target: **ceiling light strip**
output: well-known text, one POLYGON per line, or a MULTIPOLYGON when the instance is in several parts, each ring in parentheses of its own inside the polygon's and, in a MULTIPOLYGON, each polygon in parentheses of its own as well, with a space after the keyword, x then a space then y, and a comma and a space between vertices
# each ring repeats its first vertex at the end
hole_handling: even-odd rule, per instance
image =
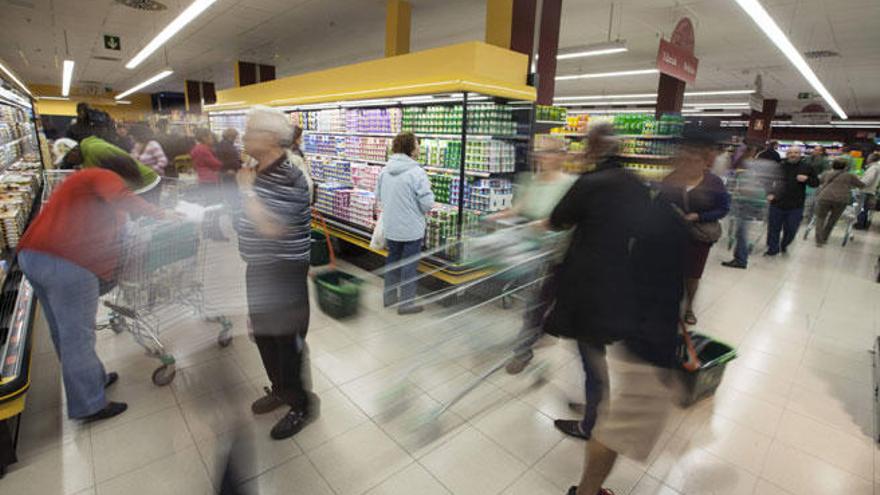
POLYGON ((776 45, 802 75, 832 108, 841 119, 848 119, 847 115, 816 75, 799 52, 792 44, 788 38, 758 0, 735 0, 744 11, 752 18, 755 23, 776 45))
POLYGON ((587 73, 572 75, 558 76, 554 79, 557 81, 561 81, 581 79, 602 78, 619 77, 643 75, 654 74, 658 73, 658 69, 654 68, 650 69, 645 69, 596 73, 587 73))
POLYGON ((69 96, 72 80, 75 61, 71 60, 63 60, 62 87, 62 96, 67 97, 69 96))
POLYGON ((185 9, 125 65, 126 69, 134 69, 184 27, 192 21, 218 0, 195 0, 190 6, 185 9))
POLYGON ((29 95, 33 98, 33 95, 26 85, 19 80, 13 72, 9 69, 2 63, 0 63, 0 69, 18 86, 29 95))
POLYGON ((613 48, 589 50, 565 54, 557 55, 557 60, 563 60, 596 56, 607 55, 618 53, 626 52, 628 51, 626 47, 617 47, 613 48))
POLYGON ((165 70, 137 85, 119 94, 114 97, 115 100, 120 100, 131 94, 171 75, 174 72, 171 70, 165 70))

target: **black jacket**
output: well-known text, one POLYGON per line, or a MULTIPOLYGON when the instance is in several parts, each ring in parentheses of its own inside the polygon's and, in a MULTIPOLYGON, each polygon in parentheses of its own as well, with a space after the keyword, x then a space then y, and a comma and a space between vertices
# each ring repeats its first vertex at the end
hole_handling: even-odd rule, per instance
POLYGON ((757 155, 757 158, 766 160, 770 160, 774 161, 778 163, 782 161, 780 154, 776 150, 768 148, 763 151, 757 155))
POLYGON ((215 154, 222 164, 221 173, 236 173, 241 167, 241 156, 234 142, 224 139, 215 145, 215 154))
POLYGON ((803 160, 793 163, 785 160, 780 163, 780 172, 777 178, 771 186, 771 192, 775 196, 771 204, 783 210, 790 210, 804 207, 806 191, 806 186, 815 187, 819 187, 819 179, 815 170, 803 160), (809 178, 804 182, 798 182, 797 175, 805 175, 809 178))
MULTIPOLYGON (((639 238, 645 233, 645 225, 650 222, 654 202, 648 189, 639 178, 626 171, 613 162, 605 162, 596 172, 583 175, 557 205, 550 217, 550 225, 557 230, 574 226, 573 237, 561 269, 554 308, 548 317, 545 328, 550 333, 600 345, 622 340, 637 339, 647 326, 653 327, 654 323, 645 321, 649 314, 663 314, 665 319, 658 323, 664 335, 674 334, 683 278, 680 266, 682 251, 675 252, 669 265, 662 257, 650 261, 651 265, 639 265, 650 260, 648 251, 637 247, 639 238), (660 295, 656 294, 656 287, 644 291, 645 283, 663 284, 667 282, 676 286, 660 295), (665 282, 657 282, 651 267, 673 271, 673 277, 660 276, 665 282), (646 296, 662 299, 661 305, 651 304, 649 312, 643 300, 646 296)), ((672 235, 674 239, 685 239, 682 235, 672 235)), ((671 215, 672 222, 679 222, 671 215)))

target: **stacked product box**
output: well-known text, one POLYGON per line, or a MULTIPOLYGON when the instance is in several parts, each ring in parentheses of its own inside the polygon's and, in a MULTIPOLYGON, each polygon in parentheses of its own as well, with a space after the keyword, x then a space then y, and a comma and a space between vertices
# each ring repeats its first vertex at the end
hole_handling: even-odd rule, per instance
POLYGON ((350 170, 351 180, 356 187, 369 191, 375 191, 376 185, 378 181, 378 177, 383 167, 361 163, 352 163, 350 166, 350 170))
POLYGON ((303 146, 306 153, 312 153, 335 156, 344 156, 346 149, 346 138, 343 136, 338 136, 318 134, 305 134, 303 137, 303 146))
POLYGON ((374 193, 368 191, 358 190, 353 190, 350 194, 350 216, 349 221, 353 223, 364 227, 370 231, 372 231, 375 225, 375 221, 373 218, 373 213, 376 201, 374 193))
POLYGON ((475 181, 471 185, 471 192, 469 200, 465 206, 470 209, 483 212, 495 212, 508 209, 512 206, 513 196, 512 182, 507 179, 480 179, 475 181))
POLYGON ((345 114, 346 128, 347 132, 366 133, 387 133, 394 134, 399 133, 401 129, 402 111, 398 108, 373 108, 369 109, 348 109, 345 114))
POLYGON ((457 168, 460 160, 460 147, 459 142, 447 139, 426 139, 420 140, 420 147, 419 162, 428 166, 442 168, 457 168))
POLYGON ((15 248, 23 233, 30 216, 36 193, 39 189, 42 179, 39 162, 32 160, 17 164, 9 173, 0 177, 0 225, 2 225, 2 244, 11 248, 15 248))
POLYGON ((379 162, 385 162, 389 153, 391 147, 392 139, 385 137, 347 136, 345 146, 346 156, 352 159, 358 159, 379 162))
MULTIPOLYGON (((428 175, 435 198, 437 202, 448 204, 457 204, 459 196, 459 177, 443 173, 437 174, 429 173, 428 175)), ((473 180, 467 177, 464 196, 466 201, 469 199, 470 192, 469 183, 473 180)))
POLYGON ((624 154, 659 155, 671 155, 675 153, 676 147, 676 143, 671 139, 651 139, 647 136, 642 138, 626 138, 620 141, 620 152, 624 154))
POLYGON ((324 110, 296 112, 291 114, 292 122, 306 130, 329 132, 345 132, 345 116, 343 110, 339 109, 326 109, 324 110))
MULTIPOLYGON (((428 213, 425 240, 425 249, 435 249, 450 244, 458 239, 458 208, 450 205, 435 204, 434 208, 428 213)), ((462 227, 464 236, 479 227, 480 213, 465 210, 462 227)), ((457 247, 452 247, 443 252, 446 256, 454 258, 458 257, 459 251, 457 247)))
POLYGON ((459 105, 448 106, 405 107, 403 110, 402 121, 402 130, 411 132, 420 133, 460 134, 462 129, 462 123, 463 107, 459 105))
POLYGON ((513 113, 512 108, 507 105, 492 103, 478 103, 469 105, 468 110, 468 134, 495 135, 512 135, 516 134, 516 123, 513 119, 513 113))
POLYGON ((342 188, 334 191, 333 200, 333 209, 331 213, 334 217, 347 221, 350 221, 351 217, 350 210, 351 196, 354 191, 350 188, 342 188))
POLYGON ((336 159, 337 160, 329 160, 323 164, 323 180, 330 183, 352 184, 351 164, 349 161, 336 159))
POLYGON ((492 140, 474 140, 468 142, 466 149, 466 158, 465 169, 469 170, 494 173, 511 172, 515 171, 516 161, 516 150, 513 144, 502 141, 492 140))

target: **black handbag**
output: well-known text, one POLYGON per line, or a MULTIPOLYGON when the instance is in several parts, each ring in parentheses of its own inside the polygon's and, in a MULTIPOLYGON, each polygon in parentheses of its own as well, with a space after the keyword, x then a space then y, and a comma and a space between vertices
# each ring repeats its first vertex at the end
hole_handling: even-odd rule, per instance
MULTIPOLYGON (((717 220, 706 222, 688 222, 688 229, 692 239, 701 242, 709 244, 713 244, 721 238, 722 234, 722 228, 721 223, 717 220)), ((686 190, 682 188, 682 194, 684 209, 684 214, 690 213, 689 208, 688 194, 686 190)))

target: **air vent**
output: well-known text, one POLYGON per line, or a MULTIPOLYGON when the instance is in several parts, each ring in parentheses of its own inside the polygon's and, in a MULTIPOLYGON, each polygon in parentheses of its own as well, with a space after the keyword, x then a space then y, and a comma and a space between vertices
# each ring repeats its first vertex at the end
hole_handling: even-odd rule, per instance
POLYGON ((839 52, 828 50, 814 50, 805 52, 804 55, 807 59, 816 59, 827 58, 840 57, 839 52))
POLYGON ((103 61, 118 62, 122 60, 121 58, 106 56, 93 56, 92 59, 99 60, 103 61))
POLYGON ((139 10, 148 11, 152 12, 166 10, 167 6, 164 4, 155 0, 116 0, 116 2, 122 5, 139 10))

